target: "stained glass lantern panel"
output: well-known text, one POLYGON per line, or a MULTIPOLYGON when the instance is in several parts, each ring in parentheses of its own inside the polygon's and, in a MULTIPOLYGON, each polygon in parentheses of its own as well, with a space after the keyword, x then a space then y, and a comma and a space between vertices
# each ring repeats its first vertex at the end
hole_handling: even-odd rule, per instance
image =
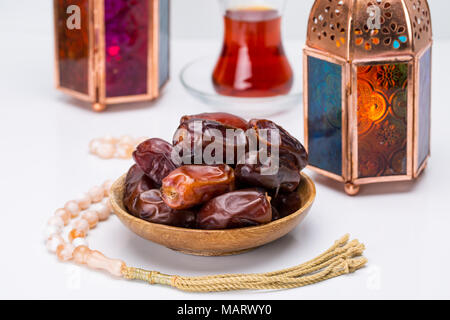
POLYGON ((430 134, 431 112, 431 48, 429 48, 419 60, 419 85, 420 87, 418 91, 419 97, 419 101, 418 105, 419 109, 418 114, 418 158, 416 170, 420 168, 430 153, 430 134))
POLYGON ((308 65, 308 148, 310 165, 335 174, 339 176, 343 176, 342 169, 342 72, 343 66, 309 56, 307 61, 308 65))
POLYGON ((58 40, 56 46, 56 51, 58 76, 57 81, 59 86, 66 89, 86 95, 88 95, 89 89, 89 37, 91 25, 89 23, 89 14, 91 9, 89 5, 90 0, 57 0, 55 3, 55 15, 56 35, 58 40), (67 28, 68 15, 67 10, 72 6, 76 6, 81 9, 79 10, 80 18, 80 28, 67 28))
POLYGON ((395 63, 389 64, 357 66, 357 94, 358 98, 357 107, 358 137, 358 174, 359 178, 407 175, 407 160, 408 92, 408 63, 395 63))

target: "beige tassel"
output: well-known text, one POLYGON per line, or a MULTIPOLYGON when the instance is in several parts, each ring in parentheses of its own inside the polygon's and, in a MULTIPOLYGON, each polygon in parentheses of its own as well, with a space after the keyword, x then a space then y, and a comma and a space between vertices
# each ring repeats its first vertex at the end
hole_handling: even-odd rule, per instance
POLYGON ((145 281, 151 284, 159 284, 173 287, 183 291, 196 292, 211 292, 241 290, 274 290, 295 288, 313 284, 346 274, 352 273, 363 267, 367 263, 367 259, 361 256, 365 249, 364 245, 355 240, 349 242, 349 234, 334 243, 332 247, 325 252, 314 259, 300 265, 294 267, 273 272, 256 274, 228 274, 211 276, 193 277, 185 277, 173 275, 167 275, 152 271, 148 271, 131 267, 123 266, 122 271, 123 277, 130 280, 140 280, 145 281))

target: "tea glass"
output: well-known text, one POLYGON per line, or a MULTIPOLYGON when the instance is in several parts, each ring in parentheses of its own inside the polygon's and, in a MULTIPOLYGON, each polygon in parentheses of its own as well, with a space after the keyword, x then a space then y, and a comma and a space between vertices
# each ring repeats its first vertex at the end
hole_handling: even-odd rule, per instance
POLYGON ((224 41, 221 53, 213 72, 212 79, 214 88, 217 93, 225 96, 250 98, 263 97, 271 97, 289 94, 293 84, 293 72, 283 47, 281 33, 281 22, 286 0, 218 0, 223 14, 225 28, 224 41))

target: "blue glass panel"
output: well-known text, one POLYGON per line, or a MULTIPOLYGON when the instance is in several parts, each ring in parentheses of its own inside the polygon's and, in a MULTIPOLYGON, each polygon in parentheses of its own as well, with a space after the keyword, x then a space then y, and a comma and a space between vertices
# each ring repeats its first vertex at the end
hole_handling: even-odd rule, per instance
POLYGON ((426 159, 429 154, 430 148, 430 138, 431 106, 431 47, 421 58, 419 64, 419 73, 420 77, 419 90, 419 131, 418 133, 419 137, 418 150, 419 154, 418 163, 418 169, 426 159))
POLYGON ((159 5, 159 20, 160 24, 159 47, 159 85, 160 87, 165 84, 169 77, 169 30, 169 20, 170 16, 169 9, 169 0, 160 0, 159 5))
POLYGON ((342 100, 342 66, 312 57, 308 57, 308 139, 309 163, 313 166, 341 176, 342 174, 342 110, 341 106, 342 100))

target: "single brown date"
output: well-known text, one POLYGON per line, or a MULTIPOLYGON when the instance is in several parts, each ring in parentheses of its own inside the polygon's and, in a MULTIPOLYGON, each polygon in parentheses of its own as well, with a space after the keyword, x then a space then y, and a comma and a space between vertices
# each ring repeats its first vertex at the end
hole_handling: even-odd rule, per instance
POLYGON ((191 118, 182 122, 176 132, 173 138, 173 145, 182 160, 183 164, 206 164, 210 165, 217 164, 228 164, 233 167, 237 162, 237 159, 245 153, 247 145, 247 139, 244 131, 232 126, 216 121, 191 118))
POLYGON ((262 187, 273 190, 273 189, 291 192, 295 190, 298 186, 301 178, 300 171, 306 167, 308 158, 307 152, 301 143, 281 127, 269 120, 250 120, 249 125, 254 131, 259 147, 260 151, 263 146, 268 157, 264 162, 254 150, 247 153, 244 161, 236 166, 236 178, 241 185, 254 186, 262 187), (278 133, 279 138, 274 145, 271 135, 273 130, 278 133), (264 173, 263 170, 272 167, 277 169, 272 173, 264 173), (276 155, 274 148, 278 148, 278 158, 271 158, 276 155), (278 161, 278 167, 271 161, 278 161), (265 135, 262 134, 265 129, 265 135))
POLYGON ((171 172, 168 176, 163 179, 161 189, 163 201, 170 207, 174 209, 187 209, 206 202, 211 199, 227 192, 233 191, 235 187, 235 179, 233 169, 227 165, 208 166, 204 165, 185 165, 171 172))
POLYGON ((249 122, 249 127, 255 130, 257 136, 260 143, 264 143, 270 148, 271 143, 270 138, 270 134, 267 139, 260 134, 260 130, 268 130, 269 134, 271 129, 279 132, 280 141, 279 142, 279 149, 280 157, 284 157, 284 159, 293 163, 297 167, 299 171, 303 170, 308 164, 308 155, 304 147, 296 138, 291 135, 283 128, 272 121, 268 120, 260 120, 254 119, 249 122))
POLYGON ((239 185, 245 187, 260 187, 272 190, 279 190, 294 191, 298 186, 301 178, 300 171, 291 162, 287 161, 280 155, 279 160, 278 158, 279 164, 275 169, 275 173, 269 173, 263 171, 271 166, 271 158, 268 158, 265 162, 261 162, 256 152, 251 152, 246 155, 245 163, 237 165, 235 171, 236 178, 239 185), (255 164, 255 159, 257 159, 255 164))
POLYGON ((302 201, 299 192, 295 191, 288 193, 280 193, 272 200, 272 204, 274 208, 278 211, 279 218, 283 218, 294 213, 299 210, 302 206, 302 201))
POLYGON ((155 182, 159 186, 162 184, 162 179, 168 175, 172 171, 178 167, 172 160, 172 152, 173 148, 171 144, 161 139, 154 138, 145 141, 139 145, 133 155, 133 157, 138 166, 143 170, 145 174, 155 182))
POLYGON ((272 221, 275 221, 280 219, 281 217, 277 209, 272 204, 272 221))
POLYGON ((136 206, 136 201, 141 193, 156 188, 155 183, 148 177, 145 174, 137 165, 133 165, 129 170, 126 177, 125 181, 124 202, 125 207, 132 213, 137 211, 136 206))
POLYGON ((138 166, 134 165, 129 171, 127 175, 125 185, 124 204, 128 211, 134 216, 141 219, 154 223, 180 227, 191 228, 195 227, 196 219, 195 212, 186 210, 182 211, 178 211, 170 208, 162 200, 160 191, 156 189, 152 180, 144 174, 144 173, 138 166))
POLYGON ((141 193, 136 202, 137 213, 141 219, 154 223, 187 228, 194 228, 196 223, 196 215, 194 211, 188 210, 175 210, 167 206, 162 199, 161 193, 159 189, 154 189, 141 193))
POLYGON ((264 190, 260 189, 247 189, 227 193, 213 199, 204 205, 197 215, 197 227, 201 229, 207 229, 212 230, 236 228, 261 225, 272 221, 272 209, 269 198, 264 190))
POLYGON ((227 126, 236 128, 241 129, 245 131, 247 129, 248 125, 247 121, 240 117, 227 113, 218 112, 216 113, 203 113, 195 115, 191 115, 183 116, 180 121, 180 125, 184 122, 192 119, 203 120, 208 120, 215 121, 227 126))

